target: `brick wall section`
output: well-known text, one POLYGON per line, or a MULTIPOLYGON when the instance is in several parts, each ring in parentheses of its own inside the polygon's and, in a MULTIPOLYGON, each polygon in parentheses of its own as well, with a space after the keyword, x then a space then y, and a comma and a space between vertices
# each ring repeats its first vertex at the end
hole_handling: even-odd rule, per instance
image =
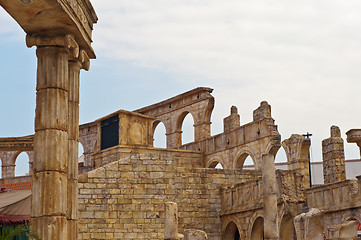
POLYGON ((221 239, 221 222, 219 216, 221 202, 220 195, 220 189, 223 184, 232 184, 256 177, 260 173, 252 171, 231 170, 178 167, 175 166, 173 157, 168 154, 142 154, 119 160, 79 176, 79 239, 163 239, 164 225, 164 203, 169 200, 178 203, 179 215, 179 232, 187 228, 204 230, 208 235, 210 239, 221 239))
POLYGON ((7 190, 31 190, 32 186, 32 182, 30 181, 26 182, 11 183, 7 184, 0 184, 0 188, 5 188, 7 190))

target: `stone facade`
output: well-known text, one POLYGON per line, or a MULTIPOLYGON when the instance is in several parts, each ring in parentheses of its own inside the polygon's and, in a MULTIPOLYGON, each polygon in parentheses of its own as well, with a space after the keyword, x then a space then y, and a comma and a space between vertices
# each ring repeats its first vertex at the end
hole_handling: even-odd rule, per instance
MULTIPOLYGON (((56 235, 61 239, 73 239, 75 233, 79 239, 173 239, 212 239, 216 240, 253 239, 318 239, 325 236, 329 239, 355 239, 357 223, 361 218, 360 180, 344 180, 343 142, 338 127, 331 126, 331 137, 323 141, 324 165, 326 179, 330 179, 329 183, 319 187, 310 188, 309 175, 309 154, 310 140, 296 133, 282 142, 271 114, 271 106, 265 101, 253 112, 253 121, 242 126, 236 107, 232 106, 230 114, 224 120, 224 132, 214 136, 203 135, 197 141, 184 145, 174 144, 172 148, 160 149, 153 148, 153 136, 156 125, 166 117, 181 120, 185 112, 194 112, 201 116, 211 112, 214 100, 208 88, 198 88, 157 104, 132 112, 121 110, 79 127, 79 131, 68 131, 61 150, 75 148, 78 137, 84 148, 85 165, 79 167, 79 178, 73 161, 76 151, 61 155, 64 161, 47 162, 35 154, 39 140, 34 136, 0 139, 0 156, 5 177, 0 183, 22 185, 21 181, 29 183, 29 179, 12 177, 15 157, 25 150, 35 164, 32 185, 34 201, 42 203, 42 207, 34 203, 34 220, 39 227, 42 235, 56 235), (286 151, 288 170, 275 170, 274 158, 281 145, 286 151), (178 219, 166 218, 164 207, 169 202, 176 204, 178 219), (41 169, 47 172, 53 171, 54 182, 61 183, 60 187, 49 188, 50 179, 36 179, 42 174, 41 169), (45 186, 44 191, 50 194, 67 196, 65 200, 38 198, 41 186, 45 186), (255 164, 255 170, 243 170, 243 162, 250 155, 255 164), (36 219, 60 211, 58 217, 52 215, 51 223, 36 219), (224 169, 213 169, 220 162, 224 169), (107 145, 109 138, 113 144, 107 145), (111 125, 112 131, 106 128, 111 125)), ((349 142, 360 142, 358 130, 351 130, 347 133, 349 142)), ((40 119, 36 129, 59 123, 40 119)), ((168 143, 174 143, 178 141, 174 134, 167 134, 168 143)), ((76 95, 72 114, 68 107, 68 114, 76 118, 76 95)), ((47 153, 56 154, 39 147, 38 154, 47 153)), ((62 122, 64 126, 73 124, 69 119, 62 122)))
POLYGON ((164 203, 170 201, 177 203, 179 210, 179 229, 181 233, 186 229, 200 229, 206 232, 210 239, 221 239, 221 222, 218 215, 221 207, 220 189, 223 184, 233 184, 239 182, 243 182, 256 177, 257 172, 242 170, 230 170, 182 167, 176 165, 172 154, 134 154, 133 156, 113 162, 82 175, 79 180, 79 209, 80 213, 79 228, 79 239, 163 239, 164 230, 164 203))
MULTIPOLYGON (((211 116, 214 104, 213 90, 205 87, 197 88, 161 102, 132 112, 120 110, 105 117, 79 127, 79 93, 80 69, 89 70, 90 60, 96 57, 91 45, 93 25, 97 22, 97 17, 89 0, 47 0, 25 1, 1 0, 0 4, 15 20, 26 33, 26 46, 35 47, 38 61, 37 73, 35 131, 33 136, 0 139, 0 156, 2 164, 2 179, 0 183, 10 187, 12 183, 20 188, 32 178, 32 200, 31 219, 34 230, 42 239, 181 239, 243 240, 270 239, 298 240, 323 239, 357 239, 357 224, 361 219, 361 180, 345 180, 343 141, 338 127, 331 126, 331 137, 323 141, 323 154, 325 185, 317 187, 308 186, 310 177, 307 170, 310 141, 299 135, 293 135, 282 143, 286 153, 289 170, 275 170, 274 157, 281 146, 281 138, 271 114, 271 107, 265 100, 253 111, 253 122, 241 125, 236 106, 232 106, 230 115, 224 119, 224 132, 214 136, 210 135, 211 116), (191 114, 194 121, 195 142, 182 145, 182 124, 186 114, 191 114), (16 157, 25 150, 29 157, 30 177, 14 177, 16 157), (167 138, 167 149, 153 149, 154 130, 161 121, 165 125, 167 138), (78 141, 84 146, 84 166, 78 168, 78 141), (254 160, 255 170, 242 170, 247 155, 254 160), (219 162, 225 169, 213 169, 219 162)), ((355 143, 361 148, 361 129, 351 129, 347 133, 347 141, 355 143)))

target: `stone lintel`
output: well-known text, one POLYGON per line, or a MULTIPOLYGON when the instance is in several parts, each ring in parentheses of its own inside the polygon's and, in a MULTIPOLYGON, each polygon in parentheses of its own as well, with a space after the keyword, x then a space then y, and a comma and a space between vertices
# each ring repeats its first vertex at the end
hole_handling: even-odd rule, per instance
POLYGON ((80 48, 84 49, 91 59, 95 59, 95 53, 91 46, 92 40, 91 35, 93 27, 93 24, 97 22, 97 17, 93 8, 89 0, 47 0, 27 1, 1 0, 0 4, 18 23, 25 32, 29 35, 36 35, 40 36, 44 35, 49 36, 59 36, 69 34, 73 35, 80 48))

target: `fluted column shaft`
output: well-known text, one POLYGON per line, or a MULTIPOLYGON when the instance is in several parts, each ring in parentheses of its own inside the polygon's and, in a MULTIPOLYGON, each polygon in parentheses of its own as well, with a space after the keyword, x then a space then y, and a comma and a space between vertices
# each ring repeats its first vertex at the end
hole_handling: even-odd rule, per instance
POLYGON ((78 60, 69 61, 69 103, 68 108, 69 112, 68 125, 68 166, 67 187, 68 191, 67 200, 67 205, 68 235, 68 239, 77 239, 77 221, 78 199, 78 152, 79 130, 79 79, 81 64, 78 60))
POLYGON ((31 215, 34 229, 41 239, 66 239, 67 226, 66 222, 67 204, 66 198, 67 194, 67 172, 68 150, 68 92, 69 88, 68 77, 68 49, 63 46, 59 46, 39 45, 36 52, 38 57, 37 80, 37 85, 35 125, 34 148, 35 160, 33 164, 32 210, 31 215))

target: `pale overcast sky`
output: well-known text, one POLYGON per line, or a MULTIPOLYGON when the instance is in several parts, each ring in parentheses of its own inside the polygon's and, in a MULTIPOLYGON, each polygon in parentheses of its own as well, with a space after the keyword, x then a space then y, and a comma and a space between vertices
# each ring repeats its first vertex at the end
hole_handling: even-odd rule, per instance
MULTIPOLYGON (((132 110, 151 104, 200 86, 215 88, 213 94, 216 98, 216 105, 213 113, 212 135, 223 131, 223 118, 227 116, 232 105, 238 106, 242 124, 252 121, 252 111, 258 107, 261 101, 266 100, 272 107, 272 113, 283 139, 289 138, 292 133, 312 132, 312 161, 321 161, 321 141, 329 136, 330 126, 334 124, 341 128, 342 136, 346 139, 345 132, 352 128, 361 128, 361 80, 361 14, 361 2, 357 0, 340 1, 332 0, 275 1, 203 0, 92 0, 93 5, 99 18, 93 33, 94 47, 98 60, 92 60, 90 72, 81 72, 81 94, 80 117, 81 123, 89 122, 119 109, 132 110)), ((32 134, 35 104, 36 63, 35 48, 27 49, 25 45, 25 34, 9 16, 1 9, 0 13, 1 93, 2 110, 0 120, 0 136, 18 136, 32 134)), ((345 142, 346 159, 360 158, 356 144, 349 144, 345 142)))

